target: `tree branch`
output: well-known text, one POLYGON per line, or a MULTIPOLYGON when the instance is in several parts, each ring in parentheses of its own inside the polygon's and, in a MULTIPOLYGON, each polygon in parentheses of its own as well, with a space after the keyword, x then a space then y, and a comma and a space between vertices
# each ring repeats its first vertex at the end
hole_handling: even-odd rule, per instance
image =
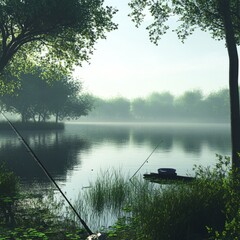
POLYGON ((13 42, 15 40, 14 29, 13 30, 13 25, 12 20, 10 24, 10 29, 11 35, 13 42))
POLYGON ((0 28, 2 36, 2 49, 3 53, 6 48, 7 36, 5 31, 4 26, 1 22, 0 24, 0 28))

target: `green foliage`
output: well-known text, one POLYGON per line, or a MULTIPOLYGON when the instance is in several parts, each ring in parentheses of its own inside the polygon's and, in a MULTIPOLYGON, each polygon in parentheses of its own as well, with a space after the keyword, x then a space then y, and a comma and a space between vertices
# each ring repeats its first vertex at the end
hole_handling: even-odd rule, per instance
POLYGON ((228 112, 225 110, 230 109, 229 94, 229 93, 228 89, 223 89, 216 92, 214 92, 208 95, 204 102, 205 102, 205 106, 209 106, 207 108, 205 107, 203 111, 205 112, 202 112, 208 114, 211 113, 216 117, 214 118, 224 118, 229 117, 229 110, 228 112))
POLYGON ((0 237, 1 240, 14 239, 40 239, 47 240, 49 239, 44 233, 40 232, 37 230, 33 228, 14 228, 13 230, 9 231, 9 235, 5 237, 0 237))
MULTIPOLYGON (((86 1, 78 0, 45 0, 41 1, 35 0, 2 0, 0 3, 0 72, 10 73, 19 77, 19 72, 29 72, 34 65, 40 65, 44 69, 43 76, 56 75, 60 72, 65 73, 71 71, 75 65, 81 65, 81 61, 88 61, 94 49, 94 46, 97 40, 106 37, 106 33, 117 28, 116 24, 111 21, 113 16, 117 11, 111 7, 104 6, 104 0, 90 0, 86 1)), ((7 81, 3 74, 1 74, 2 85, 7 85, 7 81)))
POLYGON ((226 215, 226 219, 224 227, 222 230, 216 229, 209 227, 208 230, 211 235, 211 239, 220 240, 224 240, 231 239, 236 240, 240 238, 240 229, 239 225, 240 221, 240 193, 239 195, 240 187, 240 178, 239 173, 237 169, 233 170, 235 171, 231 170, 229 173, 229 177, 225 178, 222 187, 225 191, 224 190, 225 194, 224 193, 223 197, 225 200, 225 207, 224 212, 226 215))
POLYGON ((128 120, 130 117, 130 101, 127 99, 122 97, 118 97, 106 100, 96 97, 94 98, 93 99, 94 103, 94 107, 92 112, 90 118, 94 118, 102 120, 128 120))
POLYGON ((70 240, 85 239, 86 233, 82 229, 78 229, 78 227, 76 223, 66 217, 63 213, 65 208, 63 200, 57 200, 52 190, 48 190, 48 192, 30 192, 25 193, 23 192, 19 192, 20 195, 18 199, 14 204, 14 214, 15 224, 8 226, 4 222, 0 221, 0 239, 41 239, 47 240, 48 239, 63 239, 70 240))
POLYGON ((186 91, 181 96, 177 97, 167 92, 160 93, 154 92, 145 98, 139 98, 131 100, 120 98, 111 99, 107 100, 98 98, 93 98, 94 103, 94 107, 86 119, 98 121, 171 121, 178 122, 176 121, 215 122, 229 122, 230 117, 229 104, 229 94, 228 89, 224 89, 211 93, 207 96, 203 96, 200 90, 186 91))
POLYGON ((1 96, 0 97, 3 107, 9 112, 20 114, 23 122, 25 122, 31 119, 35 122, 43 121, 44 122, 52 116, 54 116, 57 121, 67 117, 71 119, 76 119, 83 115, 87 115, 88 111, 90 111, 92 107, 91 97, 86 94, 81 94, 82 87, 82 83, 69 77, 63 76, 58 81, 50 79, 45 80, 40 77, 42 70, 32 74, 22 75, 20 79, 21 81, 21 86, 12 93, 6 93, 1 96))
MULTIPOLYGON (((196 28, 200 28, 201 30, 210 32, 213 38, 218 40, 225 39, 224 18, 226 11, 224 4, 229 1, 221 0, 199 0, 195 1, 189 0, 185 1, 171 0, 159 0, 155 1, 147 0, 131 0, 129 6, 133 9, 130 15, 132 19, 138 27, 142 23, 148 11, 152 17, 152 23, 146 28, 149 30, 150 40, 156 44, 164 33, 165 34, 169 28, 169 19, 174 16, 178 21, 179 25, 174 30, 183 42, 187 37, 193 33, 196 28)), ((233 24, 237 44, 240 44, 240 34, 238 26, 240 22, 239 7, 239 1, 230 1, 230 12, 233 24)))
POLYGON ((4 164, 1 164, 0 167, 0 218, 8 225, 13 225, 15 224, 14 211, 14 206, 17 199, 19 198, 18 193, 18 178, 11 172, 7 170, 4 164))
POLYGON ((86 200, 92 209, 97 212, 101 213, 104 209, 113 210, 119 211, 127 202, 128 198, 130 194, 130 190, 128 184, 128 178, 124 177, 119 171, 114 171, 111 173, 108 171, 101 174, 94 183, 90 183, 91 187, 86 191, 84 196, 86 200))
POLYGON ((0 190, 1 196, 10 197, 15 196, 18 190, 18 178, 11 172, 6 169, 5 164, 1 164, 0 167, 0 190))

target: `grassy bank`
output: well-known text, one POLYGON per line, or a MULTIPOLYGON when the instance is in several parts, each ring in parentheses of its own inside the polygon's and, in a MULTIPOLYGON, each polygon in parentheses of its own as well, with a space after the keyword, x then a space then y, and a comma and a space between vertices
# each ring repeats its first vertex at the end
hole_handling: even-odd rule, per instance
MULTIPOLYGON (((46 122, 27 122, 13 121, 12 124, 19 130, 60 130, 64 129, 64 123, 46 122)), ((5 121, 1 121, 0 124, 0 130, 7 130, 11 129, 11 128, 8 122, 5 121)))
POLYGON ((111 227, 107 230, 109 239, 132 239, 150 240, 154 239, 165 240, 175 240, 182 239, 187 240, 214 239, 218 240, 233 239, 240 239, 240 196, 239 192, 240 186, 239 179, 233 179, 229 163, 229 158, 224 158, 218 155, 219 161, 214 169, 199 167, 195 169, 197 180, 187 184, 181 183, 166 185, 158 185, 139 179, 134 179, 132 182, 117 173, 113 174, 106 173, 101 175, 92 188, 86 190, 84 196, 81 196, 81 205, 89 205, 92 211, 105 214, 110 211, 118 212, 118 221, 111 227))

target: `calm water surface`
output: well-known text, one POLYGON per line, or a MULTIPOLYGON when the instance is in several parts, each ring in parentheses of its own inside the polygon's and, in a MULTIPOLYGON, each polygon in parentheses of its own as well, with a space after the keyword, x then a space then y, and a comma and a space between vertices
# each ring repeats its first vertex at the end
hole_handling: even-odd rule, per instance
MULTIPOLYGON (((192 173, 192 169, 195 164, 210 165, 214 164, 216 159, 215 154, 230 155, 230 132, 229 125, 225 124, 191 124, 127 124, 67 123, 65 130, 53 131, 21 131, 22 135, 34 150, 37 155, 42 161, 53 176, 67 192, 72 197, 80 191, 84 187, 89 185, 89 181, 93 181, 100 171, 115 169, 119 169, 132 176, 159 143, 159 146, 139 172, 139 174, 156 171, 160 167, 173 167, 177 169, 178 174, 192 173)), ((13 132, 9 128, 9 131, 1 131, 0 146, 0 159, 6 161, 10 168, 15 171, 25 184, 34 182, 38 182, 43 185, 48 185, 49 181, 42 172, 38 165, 34 161, 13 132)))

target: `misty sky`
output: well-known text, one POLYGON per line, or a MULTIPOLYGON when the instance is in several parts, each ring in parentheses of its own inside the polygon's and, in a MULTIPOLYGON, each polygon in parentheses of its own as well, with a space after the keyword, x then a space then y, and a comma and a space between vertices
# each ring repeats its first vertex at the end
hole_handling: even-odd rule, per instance
POLYGON ((228 55, 223 41, 218 42, 212 39, 209 33, 204 33, 199 30, 189 37, 183 45, 179 40, 174 32, 169 31, 162 38, 157 46, 150 42, 146 28, 150 21, 149 17, 141 28, 136 28, 128 15, 131 9, 127 6, 128 0, 106 0, 107 5, 115 6, 119 11, 113 20, 119 24, 119 29, 115 31, 108 33, 106 40, 102 40, 96 45, 96 49, 91 59, 90 65, 84 64, 82 68, 78 68, 75 74, 83 81, 85 90, 95 95, 105 98, 109 98, 117 96, 121 96, 129 98, 144 97, 154 91, 162 92, 168 91, 176 95, 179 95, 187 90, 201 89, 206 94, 228 86, 228 55))

